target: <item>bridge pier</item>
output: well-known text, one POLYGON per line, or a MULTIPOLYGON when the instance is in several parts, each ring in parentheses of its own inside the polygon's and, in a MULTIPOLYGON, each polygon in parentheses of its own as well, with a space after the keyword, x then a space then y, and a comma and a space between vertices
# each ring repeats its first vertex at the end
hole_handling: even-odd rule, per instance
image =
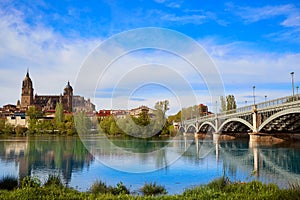
POLYGON ((213 142, 216 143, 219 141, 219 138, 221 134, 216 132, 217 133, 213 133, 213 142))

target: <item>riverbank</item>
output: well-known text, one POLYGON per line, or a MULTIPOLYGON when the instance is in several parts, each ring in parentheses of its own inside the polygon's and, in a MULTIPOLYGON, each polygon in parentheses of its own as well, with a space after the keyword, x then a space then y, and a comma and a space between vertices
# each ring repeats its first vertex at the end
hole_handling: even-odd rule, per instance
POLYGON ((96 181, 88 191, 84 192, 80 192, 72 188, 68 188, 61 183, 60 179, 54 176, 49 176, 48 180, 42 185, 38 179, 27 177, 18 183, 18 181, 13 178, 8 178, 0 180, 0 199, 274 199, 300 199, 300 185, 290 185, 290 189, 279 189, 279 187, 273 184, 264 184, 257 181, 253 181, 248 183, 240 182, 231 182, 228 178, 222 177, 211 182, 206 185, 201 185, 190 189, 186 189, 182 194, 174 195, 167 195, 164 186, 160 186, 155 184, 145 184, 141 189, 141 194, 130 193, 129 189, 120 182, 115 187, 109 186, 102 182, 96 181), (2 182, 6 180, 6 184, 2 182))

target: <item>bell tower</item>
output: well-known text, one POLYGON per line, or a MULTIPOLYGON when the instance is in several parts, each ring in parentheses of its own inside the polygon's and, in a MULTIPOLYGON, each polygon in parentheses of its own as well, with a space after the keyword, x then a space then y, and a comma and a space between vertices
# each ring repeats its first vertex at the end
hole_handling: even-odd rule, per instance
POLYGON ((27 69, 27 73, 22 83, 22 87, 21 102, 21 106, 22 108, 26 108, 34 103, 33 98, 33 86, 31 78, 29 76, 29 72, 27 69))
POLYGON ((72 86, 71 86, 69 81, 68 80, 66 87, 64 89, 63 100, 64 98, 64 108, 67 112, 68 111, 72 112, 72 104, 73 94, 73 90, 72 86))

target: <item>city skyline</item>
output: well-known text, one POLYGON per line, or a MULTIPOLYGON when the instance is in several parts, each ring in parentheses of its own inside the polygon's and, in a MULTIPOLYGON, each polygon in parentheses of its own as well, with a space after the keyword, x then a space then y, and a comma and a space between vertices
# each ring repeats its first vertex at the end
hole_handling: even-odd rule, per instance
MULTIPOLYGON (((234 94, 239 106, 252 103, 252 86, 256 86, 257 102, 265 101, 265 97, 272 99, 292 94, 291 72, 294 72, 295 90, 299 83, 300 70, 299 66, 300 54, 300 7, 297 1, 255 1, 244 3, 238 1, 192 2, 159 0, 153 1, 135 1, 130 4, 122 1, 96 1, 87 3, 79 1, 50 3, 40 1, 36 2, 12 1, 7 0, 0 3, 0 35, 0 63, 1 81, 0 90, 1 94, 0 105, 15 103, 20 97, 21 83, 28 67, 34 80, 35 92, 39 94, 57 94, 61 92, 61 87, 68 79, 72 83, 76 83, 76 78, 84 61, 92 50, 102 42, 114 35, 131 29, 155 26, 174 30, 182 33, 193 39, 201 45, 214 62, 223 80, 226 94, 234 94)), ((132 107, 143 104, 153 107, 158 97, 170 97, 170 103, 176 99, 169 91, 167 95, 160 94, 165 90, 151 84, 131 97, 132 107)), ((123 60, 129 67, 133 63, 152 62, 154 57, 169 60, 170 56, 162 52, 138 52, 123 60)), ((198 81, 193 75, 187 73, 198 102, 208 104, 213 112, 213 105, 209 104, 210 99, 202 80, 198 81)), ((99 94, 95 99, 89 96, 97 106, 97 110, 111 107, 110 100, 111 86, 115 80, 107 80, 105 87, 99 88, 107 92, 99 94)), ((170 59, 169 66, 180 63, 175 59, 170 59)), ((178 107, 174 106, 172 113, 178 111, 178 107)))

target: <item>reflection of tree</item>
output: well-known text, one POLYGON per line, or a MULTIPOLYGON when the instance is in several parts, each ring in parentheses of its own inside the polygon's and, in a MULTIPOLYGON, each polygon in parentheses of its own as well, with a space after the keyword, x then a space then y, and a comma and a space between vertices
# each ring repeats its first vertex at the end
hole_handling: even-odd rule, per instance
MULTIPOLYGON (((134 153, 147 153, 159 150, 166 146, 169 142, 168 140, 161 140, 145 139, 141 139, 130 137, 126 138, 120 139, 111 138, 110 141, 115 145, 123 149, 125 149, 134 153)), ((104 146, 101 144, 99 144, 99 146, 104 146)))
MULTIPOLYGON (((88 152, 83 145, 81 141, 77 138, 73 137, 70 138, 66 137, 62 137, 43 136, 39 137, 29 138, 21 142, 26 144, 26 148, 23 154, 18 153, 18 158, 16 155, 13 156, 19 164, 20 168, 19 174, 20 178, 29 175, 36 170, 45 170, 49 169, 61 172, 65 182, 67 183, 70 182, 72 172, 75 170, 81 170, 85 165, 89 165, 93 158, 88 152)), ((8 142, 3 146, 0 145, 0 152, 3 152, 2 148, 6 153, 5 148, 10 148, 8 147, 17 142, 13 141, 8 144, 8 142)), ((5 158, 4 155, 0 154, 1 158, 5 158)), ((15 151, 14 154, 17 154, 15 151)))

